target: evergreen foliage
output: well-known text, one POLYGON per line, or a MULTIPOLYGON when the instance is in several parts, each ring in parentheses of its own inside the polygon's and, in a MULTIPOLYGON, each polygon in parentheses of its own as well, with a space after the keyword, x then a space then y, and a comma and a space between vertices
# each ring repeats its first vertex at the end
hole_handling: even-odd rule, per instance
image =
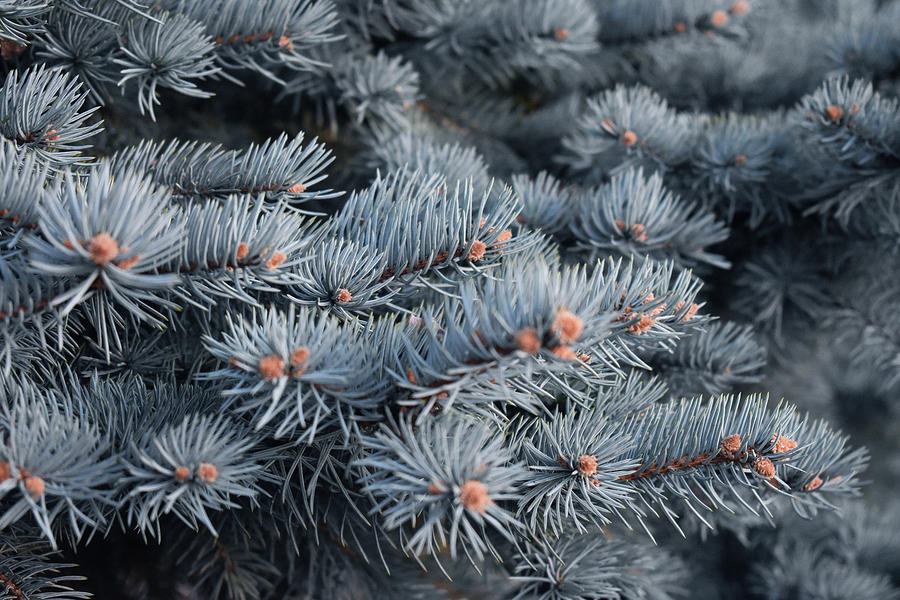
POLYGON ((774 600, 900 597, 900 467, 900 325, 900 0, 0 0, 0 599, 375 599, 620 600, 740 597, 774 600))

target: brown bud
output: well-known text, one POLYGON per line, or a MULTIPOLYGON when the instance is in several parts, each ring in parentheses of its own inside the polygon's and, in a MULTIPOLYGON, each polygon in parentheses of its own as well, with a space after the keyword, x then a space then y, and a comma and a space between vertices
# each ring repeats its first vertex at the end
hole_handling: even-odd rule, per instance
POLYGON ((277 379, 284 375, 285 362, 282 357, 273 354, 260 358, 258 367, 260 375, 267 380, 272 380, 277 379))
POLYGON ((216 479, 218 475, 218 471, 217 467, 209 463, 201 463, 197 470, 197 478, 204 483, 213 483, 216 479))
POLYGON ((33 498, 38 498, 44 494, 45 488, 45 483, 43 479, 37 476, 28 476, 24 482, 24 486, 31 496, 33 498))
POLYGON ((180 466, 175 469, 174 474, 175 479, 180 483, 184 483, 188 481, 190 477, 190 470, 184 466, 180 466))
POLYGON ((105 265, 112 261, 119 253, 119 244, 109 233, 103 232, 95 235, 90 241, 88 250, 92 261, 101 266, 105 265))
POLYGON ((139 255, 135 255, 135 256, 125 259, 120 260, 113 263, 118 267, 125 270, 129 270, 139 261, 140 257, 139 255))
POLYGON ((736 16, 742 16, 749 11, 749 3, 745 0, 737 0, 732 6, 730 10, 731 13, 736 16))
POLYGON ((589 477, 594 475, 597 470, 597 460, 595 456, 591 455, 581 455, 578 460, 577 467, 578 472, 583 475, 589 477))
POLYGON ((729 459, 733 459, 735 455, 741 447, 741 440, 739 434, 734 434, 722 439, 720 443, 720 450, 725 457, 729 459))
POLYGON ((656 320, 647 314, 642 314, 639 320, 626 329, 631 333, 639 335, 645 333, 651 329, 656 320))
POLYGON ((274 270, 284 262, 286 258, 287 258, 285 254, 275 250, 265 265, 268 270, 274 270))
POLYGON ((622 136, 621 140, 623 144, 630 147, 637 143, 638 139, 637 135, 633 132, 627 129, 622 136))
POLYGON ((806 491, 813 491, 819 488, 823 483, 823 481, 820 476, 816 476, 816 477, 802 488, 806 491))
POLYGON ((348 289, 342 288, 339 292, 336 297, 336 301, 339 303, 344 303, 348 302, 352 299, 352 295, 348 289))
POLYGON ((551 325, 552 330, 563 344, 569 344, 576 341, 583 332, 583 322, 578 316, 563 307, 558 310, 554 319, 551 325))
POLYGON ((836 122, 842 118, 844 112, 842 108, 835 105, 831 105, 826 108, 826 115, 830 121, 836 122))
POLYGON ((538 352, 541 347, 541 342, 536 330, 532 328, 525 328, 516 333, 515 338, 516 345, 521 351, 533 354, 538 352))
POLYGON ((478 261, 484 256, 486 249, 485 243, 479 240, 475 240, 467 256, 468 260, 473 261, 478 261))
POLYGON ((292 367, 296 367, 304 363, 308 358, 310 353, 308 349, 304 347, 293 350, 290 356, 290 362, 292 367))
POLYGON ((712 13, 710 20, 711 24, 715 27, 719 27, 725 24, 729 20, 728 14, 724 11, 719 10, 712 13))
POLYGON ((789 438, 779 435, 774 435, 772 439, 773 446, 773 451, 776 453, 785 453, 797 447, 797 442, 789 438))
POLYGON ((760 476, 767 478, 772 478, 775 474, 775 467, 771 460, 765 457, 758 457, 753 463, 753 468, 760 476))
POLYGON ((566 346, 555 346, 557 347, 551 348, 551 352, 556 356, 561 359, 568 360, 576 360, 577 358, 574 352, 570 347, 566 346))
POLYGON ((463 506, 468 509, 480 513, 484 513, 493 502, 488 494, 488 490, 485 484, 477 480, 468 480, 461 486, 459 496, 460 501, 463 506))

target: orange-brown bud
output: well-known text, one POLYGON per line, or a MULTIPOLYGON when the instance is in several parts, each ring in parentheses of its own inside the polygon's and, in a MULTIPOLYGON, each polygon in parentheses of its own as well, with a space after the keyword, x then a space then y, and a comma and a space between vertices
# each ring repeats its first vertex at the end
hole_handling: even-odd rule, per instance
POLYGON ((27 491, 28 491, 32 498, 38 498, 44 494, 45 488, 45 482, 40 476, 30 476, 25 478, 24 485, 27 491))
POLYGON ((180 466, 175 469, 174 474, 175 479, 180 483, 184 483, 188 481, 190 477, 190 470, 185 466, 180 466))
POLYGON ((261 376, 267 380, 274 380, 282 377, 285 373, 285 363, 282 357, 274 354, 272 355, 264 356, 259 361, 258 369, 261 376))
POLYGON ((541 341, 536 330, 532 328, 525 328, 516 333, 515 338, 516 345, 521 351, 533 354, 538 352, 541 347, 541 341))
POLYGON ((90 241, 88 250, 92 261, 101 266, 108 264, 118 255, 120 250, 118 242, 108 233, 104 232, 95 235, 90 241))
POLYGON ((735 455, 741 447, 741 438, 737 433, 723 438, 720 443, 720 450, 725 457, 729 459, 734 459, 735 455))
POLYGON ((215 465, 208 463, 201 463, 198 468, 197 473, 197 478, 204 483, 214 483, 218 475, 218 470, 215 465))
POLYGON ((588 477, 592 476, 596 473, 598 464, 595 456, 591 455, 581 455, 578 460, 577 467, 577 471, 581 474, 588 477))
POLYGON ((480 513, 484 513, 493 502, 488 494, 488 490, 485 484, 477 480, 468 480, 461 486, 459 497, 461 503, 465 508, 480 513))
POLYGON ((467 256, 468 260, 473 261, 478 261, 484 256, 486 249, 485 243, 479 240, 475 240, 467 256))
POLYGON ((839 106, 831 105, 826 108, 826 115, 830 121, 836 122, 841 119, 843 115, 843 109, 839 106))
POLYGON ((771 460, 765 457, 759 457, 753 463, 753 468, 760 476, 767 478, 772 478, 775 474, 775 467, 771 460))

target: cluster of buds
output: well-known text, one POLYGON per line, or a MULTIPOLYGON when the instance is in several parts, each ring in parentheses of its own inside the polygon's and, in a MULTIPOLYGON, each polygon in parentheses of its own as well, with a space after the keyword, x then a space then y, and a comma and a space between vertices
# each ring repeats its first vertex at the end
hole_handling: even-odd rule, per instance
MULTIPOLYGON (((45 488, 45 483, 43 479, 29 471, 21 471, 20 479, 29 495, 34 499, 40 498, 44 494, 45 488)), ((5 461, 0 461, 0 483, 13 478, 11 465, 5 461)))
MULTIPOLYGON (((216 466, 210 463, 203 462, 197 467, 195 475, 196 479, 201 482, 207 484, 214 483, 218 476, 218 470, 216 466)), ((174 471, 174 478, 180 483, 185 483, 191 479, 191 470, 185 466, 179 466, 174 471)))
POLYGON ((566 360, 574 360, 578 358, 569 345, 577 341, 583 332, 584 325, 581 319, 565 307, 561 307, 557 312, 551 326, 551 330, 561 344, 550 349, 553 354, 559 358, 566 360))
MULTIPOLYGON (((258 364, 258 372, 263 379, 269 381, 274 381, 288 374, 286 367, 286 362, 283 357, 275 354, 271 354, 260 358, 258 364)), ((308 348, 297 348, 290 353, 290 364, 291 368, 290 375, 295 376, 300 376, 306 371, 306 363, 310 354, 308 348)))

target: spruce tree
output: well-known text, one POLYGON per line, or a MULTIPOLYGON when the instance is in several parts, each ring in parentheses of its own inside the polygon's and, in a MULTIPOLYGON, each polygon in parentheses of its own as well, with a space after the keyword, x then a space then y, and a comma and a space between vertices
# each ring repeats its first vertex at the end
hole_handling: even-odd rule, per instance
POLYGON ((899 501, 900 275, 900 0, 0 0, 0 599, 429 599, 570 600, 704 598, 810 599, 900 598, 899 501))

